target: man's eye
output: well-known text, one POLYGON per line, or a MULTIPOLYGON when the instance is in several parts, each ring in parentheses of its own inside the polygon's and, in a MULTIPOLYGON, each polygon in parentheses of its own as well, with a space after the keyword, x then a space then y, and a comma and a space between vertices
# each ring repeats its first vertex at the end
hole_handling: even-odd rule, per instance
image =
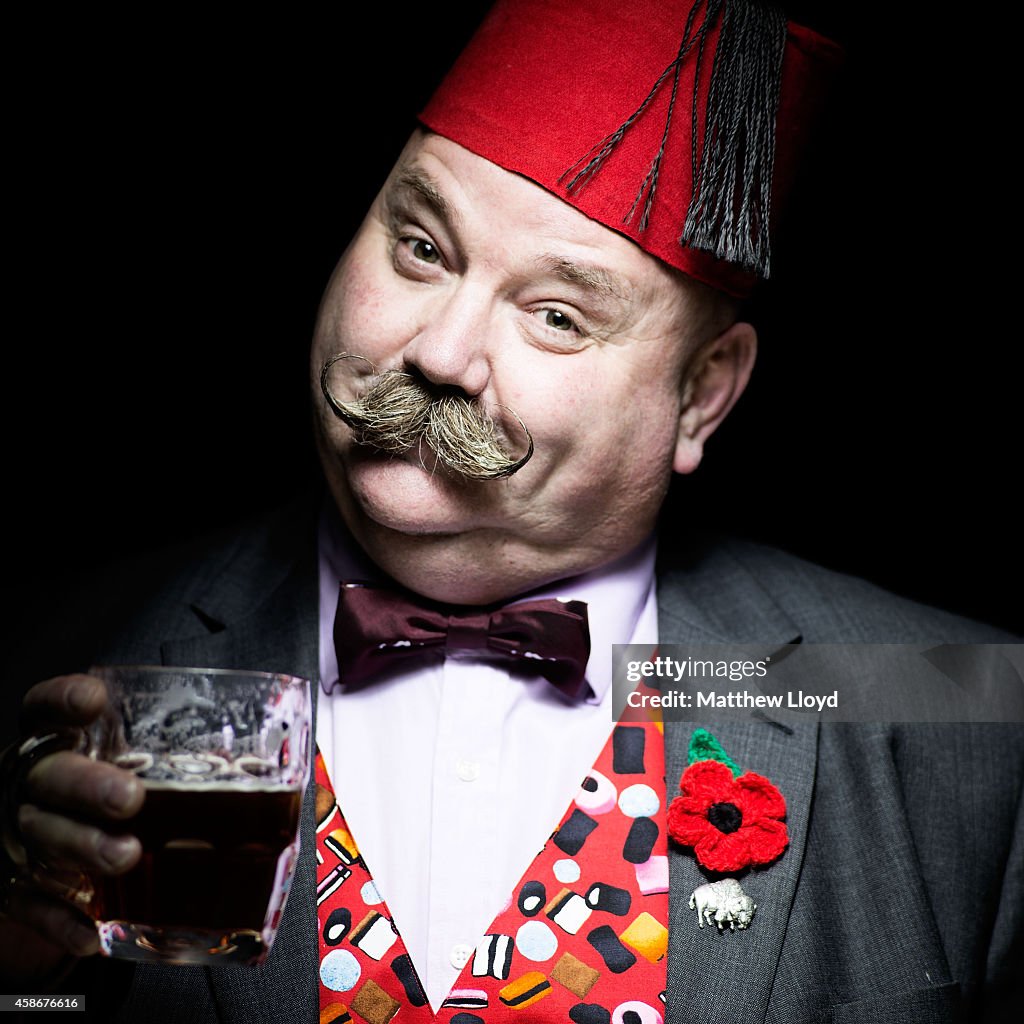
POLYGON ((408 245, 411 252, 415 259, 430 264, 435 264, 440 262, 441 257, 437 248, 430 242, 423 239, 415 238, 407 238, 402 240, 408 245))
POLYGON ((538 315, 543 314, 542 318, 545 325, 556 330, 565 331, 578 330, 577 326, 573 319, 563 312, 559 310, 551 308, 545 308, 535 311, 538 315))

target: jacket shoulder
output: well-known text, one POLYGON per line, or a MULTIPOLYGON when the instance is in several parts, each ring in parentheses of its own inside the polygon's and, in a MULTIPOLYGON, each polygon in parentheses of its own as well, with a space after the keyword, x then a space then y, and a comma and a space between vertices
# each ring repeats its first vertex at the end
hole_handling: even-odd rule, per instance
POLYGON ((304 497, 160 556, 161 571, 148 573, 157 585, 150 584, 146 597, 119 631, 113 649, 121 661, 127 656, 156 650, 161 642, 206 632, 217 633, 227 624, 254 612, 299 565, 306 566, 314 556, 318 507, 316 499, 304 497))
POLYGON ((258 605, 288 574, 300 559, 314 551, 320 496, 311 494, 195 538, 104 564, 101 569, 82 578, 67 579, 25 597, 25 606, 8 659, 10 692, 19 698, 25 688, 42 679, 104 662, 158 662, 162 641, 218 630, 221 623, 210 618, 209 608, 223 618, 243 616, 258 605))
MULTIPOLYGON (((690 602, 702 603, 707 608, 729 609, 729 618, 744 614, 744 609, 770 603, 778 613, 791 621, 805 642, 916 643, 934 641, 968 643, 1005 643, 1020 639, 1001 629, 894 594, 862 578, 831 570, 777 548, 736 538, 708 537, 684 550, 670 552, 660 563, 660 593, 671 602, 677 594, 686 593, 690 602)), ((718 619, 727 617, 719 610, 718 619)))

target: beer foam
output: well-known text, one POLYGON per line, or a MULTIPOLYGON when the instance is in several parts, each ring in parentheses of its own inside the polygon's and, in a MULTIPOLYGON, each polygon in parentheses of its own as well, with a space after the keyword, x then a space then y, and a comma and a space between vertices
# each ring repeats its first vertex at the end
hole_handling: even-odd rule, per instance
POLYGON ((243 774, 219 775, 214 780, 208 777, 189 780, 139 778, 146 790, 183 792, 260 793, 302 792, 301 781, 291 783, 284 781, 268 782, 264 780, 258 780, 243 774))
POLYGON ((217 754, 207 753, 154 755, 148 752, 133 752, 115 757, 113 763, 133 772, 148 789, 163 789, 180 791, 213 790, 241 792, 278 792, 302 789, 301 781, 294 780, 295 766, 280 766, 272 760, 245 755, 232 762, 217 754), (291 781, 281 775, 292 776, 291 781))

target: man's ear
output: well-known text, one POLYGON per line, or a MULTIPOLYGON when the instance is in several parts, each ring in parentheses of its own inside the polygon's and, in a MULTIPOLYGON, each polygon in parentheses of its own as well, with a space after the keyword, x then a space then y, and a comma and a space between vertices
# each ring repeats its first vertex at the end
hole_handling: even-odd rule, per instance
POLYGON ((692 473, 700 463, 705 442, 724 419, 746 387, 756 358, 757 340, 756 331, 748 322, 736 322, 720 335, 700 348, 690 362, 684 383, 683 397, 673 469, 679 473, 692 473))

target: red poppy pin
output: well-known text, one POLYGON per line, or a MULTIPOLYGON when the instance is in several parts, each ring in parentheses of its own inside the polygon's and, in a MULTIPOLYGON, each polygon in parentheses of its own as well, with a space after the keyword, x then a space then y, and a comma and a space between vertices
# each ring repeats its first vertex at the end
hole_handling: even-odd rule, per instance
POLYGON ((689 745, 688 764, 680 780, 681 794, 670 803, 667 816, 669 833, 681 845, 693 848, 697 861, 712 872, 737 872, 749 867, 768 864, 780 856, 789 842, 785 823, 786 807, 784 797, 770 780, 753 772, 742 772, 711 733, 699 728, 694 732, 689 745))

